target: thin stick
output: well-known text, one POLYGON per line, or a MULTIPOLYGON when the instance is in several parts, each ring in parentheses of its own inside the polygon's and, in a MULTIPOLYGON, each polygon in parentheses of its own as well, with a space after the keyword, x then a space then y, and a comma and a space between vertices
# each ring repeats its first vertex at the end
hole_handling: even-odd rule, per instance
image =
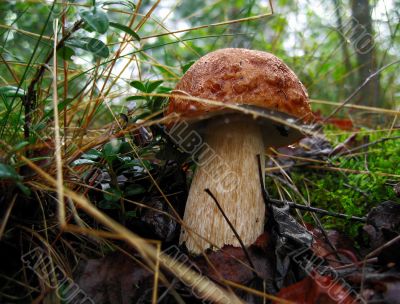
POLYGON ((57 181, 56 185, 57 189, 58 207, 58 218, 60 226, 63 227, 66 225, 65 214, 64 196, 63 179, 62 163, 61 148, 60 135, 59 120, 58 105, 57 82, 57 58, 56 54, 57 50, 57 43, 58 19, 56 18, 53 25, 54 34, 53 63, 53 100, 54 122, 55 144, 55 153, 57 173, 57 181))
POLYGON ((366 260, 373 257, 377 255, 384 249, 399 241, 400 239, 400 235, 397 236, 384 244, 368 254, 365 258, 365 260, 366 260))
MULTIPOLYGON (((346 104, 342 106, 345 108, 364 110, 371 112, 382 113, 382 114, 393 115, 400 115, 400 111, 389 109, 373 107, 366 106, 353 104, 346 104)), ((337 102, 322 100, 314 99, 310 99, 310 103, 322 104, 334 106, 341 106, 342 104, 337 102)))
MULTIPOLYGON (((63 61, 64 83, 63 96, 64 103, 65 102, 68 96, 68 70, 69 66, 68 62, 65 58, 63 61)), ((63 111, 63 127, 64 135, 63 133, 64 141, 64 155, 66 154, 67 148, 67 131, 68 133, 67 123, 68 119, 67 114, 67 107, 65 107, 63 111)), ((63 0, 63 11, 64 9, 62 16, 62 36, 64 37, 66 34, 66 29, 67 7, 66 0, 63 0)))
POLYGON ((221 207, 219 203, 215 197, 209 189, 208 188, 204 190, 214 201, 219 210, 231 229, 235 236, 239 242, 251 267, 254 275, 255 277, 259 277, 258 276, 254 270, 255 269, 254 265, 251 260, 250 256, 244 244, 236 230, 231 222, 221 207))
POLYGON ((381 251, 395 243, 399 241, 400 239, 400 234, 376 249, 365 256, 364 260, 362 262, 362 275, 360 287, 360 292, 362 292, 364 288, 364 279, 366 275, 366 267, 367 261, 373 257, 377 256, 381 251))
POLYGON ((160 265, 159 261, 159 255, 161 251, 161 242, 158 242, 156 245, 156 255, 157 255, 155 263, 154 276, 154 283, 152 295, 152 304, 157 304, 158 285, 159 276, 160 268, 159 270, 160 265))
MULTIPOLYGON (((320 214, 325 215, 341 218, 355 220, 357 221, 366 222, 366 218, 364 217, 350 216, 345 214, 334 212, 333 212, 318 208, 299 204, 289 201, 285 200, 281 200, 270 198, 266 190, 264 185, 262 185, 262 189, 264 198, 265 198, 266 202, 269 202, 279 207, 280 206, 287 204, 290 208, 294 208, 302 210, 320 214)), ((257 155, 258 159, 260 179, 262 176, 262 170, 260 161, 260 157, 261 156, 257 155)))
POLYGON ((15 203, 17 196, 17 194, 15 194, 5 212, 4 216, 0 222, 0 242, 2 238, 8 221, 10 215, 15 203))
POLYGON ((400 176, 399 174, 393 174, 382 172, 373 172, 365 170, 357 170, 344 168, 327 166, 308 165, 304 164, 309 168, 323 170, 339 172, 342 172, 352 174, 369 174, 367 175, 373 174, 378 176, 382 176, 393 177, 399 178, 400 176))
POLYGON ((335 217, 339 218, 348 219, 364 222, 366 222, 366 218, 364 217, 350 216, 345 214, 334 212, 333 212, 318 208, 299 204, 289 201, 285 200, 281 200, 269 198, 269 201, 278 206, 282 206, 283 204, 287 204, 289 207, 312 212, 335 217))
POLYGON ((382 67, 365 79, 365 80, 350 96, 346 99, 333 111, 323 120, 323 124, 327 122, 327 120, 333 116, 349 102, 369 81, 378 75, 383 71, 393 65, 398 64, 400 63, 400 60, 396 60, 382 67))
POLYGON ((381 138, 375 141, 369 143, 363 144, 352 149, 346 151, 337 155, 341 156, 351 154, 356 151, 372 146, 377 144, 385 142, 385 141, 394 140, 400 139, 400 136, 396 136, 392 137, 387 137, 381 138))

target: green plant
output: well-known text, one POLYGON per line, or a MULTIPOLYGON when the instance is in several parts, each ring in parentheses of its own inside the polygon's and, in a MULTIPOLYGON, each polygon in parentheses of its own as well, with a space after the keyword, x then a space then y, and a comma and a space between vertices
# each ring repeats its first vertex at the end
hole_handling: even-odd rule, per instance
MULTIPOLYGON (((393 139, 381 142, 382 137, 378 132, 372 133, 366 137, 361 132, 354 140, 357 146, 367 139, 367 143, 373 143, 364 149, 356 149, 353 153, 345 154, 346 150, 340 154, 330 157, 328 161, 331 165, 318 170, 301 167, 289 173, 301 196, 308 200, 312 206, 332 211, 361 217, 366 216, 369 211, 378 204, 387 200, 396 200, 396 195, 393 189, 394 184, 399 182, 400 176, 400 142, 399 137, 400 131, 395 131, 388 137, 393 139), (335 167, 335 171, 329 171, 331 167, 335 167)), ((351 221, 326 216, 322 221, 325 227, 344 230, 349 235, 353 237, 357 234, 360 226, 351 221)), ((349 135, 344 134, 338 137, 330 137, 334 145, 345 141, 349 135)), ((298 193, 288 190, 292 197, 298 197, 298 193)), ((304 218, 308 221, 313 222, 312 218, 308 215, 304 218)), ((274 189, 273 185, 269 185, 270 189, 274 189)))

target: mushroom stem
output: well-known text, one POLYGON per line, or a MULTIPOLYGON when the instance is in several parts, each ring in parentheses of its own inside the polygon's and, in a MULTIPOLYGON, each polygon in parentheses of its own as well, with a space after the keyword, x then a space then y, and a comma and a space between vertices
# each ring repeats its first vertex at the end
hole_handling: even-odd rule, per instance
POLYGON ((199 254, 213 245, 220 247, 227 245, 239 246, 239 242, 213 200, 205 191, 206 188, 210 189, 218 201, 227 216, 232 223, 245 246, 251 245, 263 231, 265 218, 265 208, 259 175, 257 155, 264 156, 264 145, 262 133, 260 127, 252 120, 240 120, 227 123, 214 121, 208 124, 205 143, 209 146, 200 154, 197 168, 194 175, 187 202, 184 217, 186 228, 182 228, 180 243, 185 242, 188 249, 191 253, 199 254), (195 234, 201 235, 206 241, 195 234))

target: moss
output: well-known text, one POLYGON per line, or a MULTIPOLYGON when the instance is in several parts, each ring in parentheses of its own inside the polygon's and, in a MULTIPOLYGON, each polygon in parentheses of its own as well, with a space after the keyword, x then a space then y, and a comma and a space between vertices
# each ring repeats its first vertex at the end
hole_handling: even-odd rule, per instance
MULTIPOLYGON (((300 202, 299 197, 309 198, 311 205, 322 209, 358 216, 365 216, 371 209, 383 201, 397 199, 392 186, 400 181, 400 139, 387 140, 382 142, 375 142, 383 138, 381 131, 366 135, 367 142, 374 144, 362 150, 357 151, 357 154, 351 155, 334 156, 328 159, 334 167, 359 171, 369 171, 369 173, 356 174, 347 172, 310 169, 306 167, 297 167, 288 173, 299 191, 297 194, 292 190, 286 188, 288 194, 300 202), (385 174, 390 174, 398 176, 385 176, 385 174)), ((333 228, 342 230, 349 235, 354 237, 357 233, 359 226, 352 221, 325 216, 321 221, 326 228, 333 228)), ((345 140, 348 135, 342 135, 338 137, 329 136, 331 143, 335 145, 345 140)), ((278 195, 275 184, 270 181, 267 186, 274 195, 278 195)), ((400 135, 400 131, 395 131, 388 137, 395 138, 400 135)), ((304 220, 312 222, 312 217, 305 213, 304 220)), ((361 131, 356 140, 361 140, 364 135, 361 131)))

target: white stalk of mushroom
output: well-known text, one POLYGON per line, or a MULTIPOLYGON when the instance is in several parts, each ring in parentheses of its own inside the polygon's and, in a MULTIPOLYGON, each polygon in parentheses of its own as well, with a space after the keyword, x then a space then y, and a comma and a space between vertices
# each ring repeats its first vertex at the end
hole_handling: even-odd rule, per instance
MULTIPOLYGON (((192 181, 186 206, 184 221, 188 228, 182 229, 180 241, 185 242, 187 247, 194 253, 200 253, 212 244, 220 247, 227 245, 240 246, 237 239, 211 197, 205 191, 206 187, 214 194, 221 207, 234 226, 243 243, 247 245, 253 243, 258 236, 262 234, 264 226, 265 210, 259 174, 257 155, 264 155, 263 137, 259 125, 255 122, 242 120, 230 123, 214 122, 209 124, 205 142, 212 150, 214 155, 213 159, 206 159, 202 165, 197 168, 192 181), (191 229, 200 234, 203 238, 187 233, 191 229)), ((203 163, 201 158, 198 163, 203 163)))

